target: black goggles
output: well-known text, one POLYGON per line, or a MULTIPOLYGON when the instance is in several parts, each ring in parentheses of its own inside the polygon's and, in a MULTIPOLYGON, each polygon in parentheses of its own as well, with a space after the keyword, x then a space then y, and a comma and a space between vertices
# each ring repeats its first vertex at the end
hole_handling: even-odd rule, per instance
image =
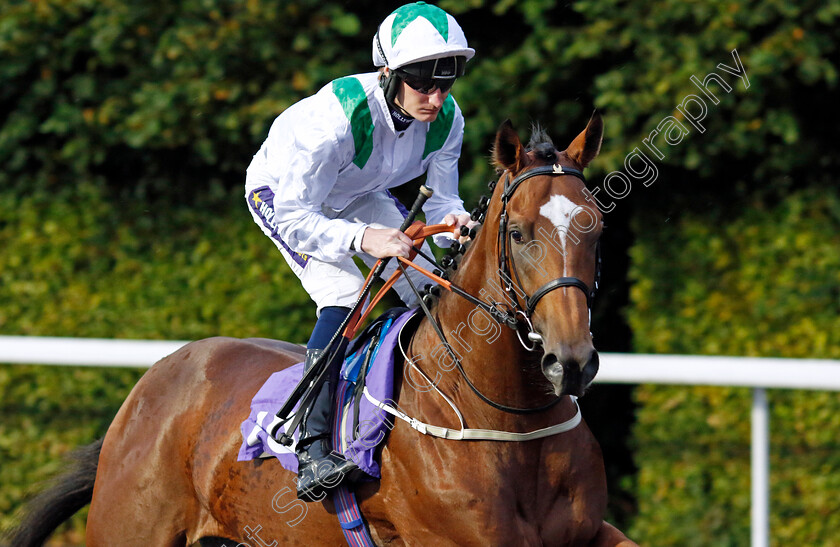
POLYGON ((466 59, 463 55, 417 62, 401 67, 395 71, 412 89, 424 94, 429 94, 438 89, 443 93, 448 92, 457 78, 464 75, 466 59))
POLYGON ((455 81, 455 78, 442 79, 434 78, 420 78, 405 73, 401 73, 398 69, 396 72, 407 85, 416 91, 423 94, 430 94, 439 89, 443 93, 448 93, 455 81))

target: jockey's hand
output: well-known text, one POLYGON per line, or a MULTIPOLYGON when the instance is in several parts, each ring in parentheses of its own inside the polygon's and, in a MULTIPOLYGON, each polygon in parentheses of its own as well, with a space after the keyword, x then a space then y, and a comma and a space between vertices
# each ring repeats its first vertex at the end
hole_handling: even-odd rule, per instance
POLYGON ((361 250, 377 258, 401 256, 408 259, 413 242, 405 233, 393 228, 376 228, 368 227, 364 232, 361 243, 361 250))
MULTIPOLYGON (((453 231, 457 234, 461 226, 465 226, 470 229, 478 225, 478 222, 471 220, 469 213, 455 214, 451 213, 444 216, 443 223, 445 224, 453 226, 453 231)), ((458 239, 459 243, 464 243, 471 239, 467 236, 459 236, 458 239)))

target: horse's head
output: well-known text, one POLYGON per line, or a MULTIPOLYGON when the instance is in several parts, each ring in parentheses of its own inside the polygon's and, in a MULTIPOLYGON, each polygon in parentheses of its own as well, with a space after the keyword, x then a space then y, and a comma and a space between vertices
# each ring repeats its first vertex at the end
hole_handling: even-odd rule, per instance
POLYGON ((545 132, 537 130, 526 148, 508 120, 497 132, 493 153, 494 164, 504 169, 496 193, 501 195, 487 215, 499 214, 497 250, 501 280, 518 304, 520 316, 531 340, 542 344, 541 369, 558 394, 581 395, 594 378, 599 368, 598 354, 594 348, 590 331, 590 308, 598 273, 598 243, 603 227, 602 216, 599 209, 585 199, 588 195, 581 172, 599 153, 604 125, 598 112, 565 151, 557 151, 545 132))

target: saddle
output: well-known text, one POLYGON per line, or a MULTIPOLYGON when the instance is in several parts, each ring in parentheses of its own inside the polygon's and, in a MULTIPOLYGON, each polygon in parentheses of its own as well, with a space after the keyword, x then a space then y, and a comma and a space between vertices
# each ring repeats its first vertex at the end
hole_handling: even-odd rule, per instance
MULTIPOLYGON (((340 411, 344 405, 339 404, 337 409, 343 416, 341 431, 347 431, 346 425, 352 424, 353 441, 370 437, 367 430, 360 427, 360 410, 370 369, 379 353, 383 341, 397 319, 409 312, 409 308, 399 307, 390 309, 377 318, 368 326, 360 334, 350 345, 346 353, 345 361, 340 376, 337 400, 344 398, 346 404, 352 405, 352 422, 348 421, 351 413, 340 411)), ((402 359, 394 351, 394 345, 388 344, 382 350, 390 353, 392 372, 395 359, 402 359)), ((381 375, 371 378, 378 381, 381 375)), ((393 389, 393 375, 390 380, 393 389)), ((409 319, 412 314, 406 315, 409 319)))
MULTIPOLYGON (((416 322, 409 321, 417 311, 406 308, 393 308, 375 319, 347 346, 336 392, 336 409, 333 426, 333 448, 355 462, 363 472, 373 478, 381 478, 378 460, 379 448, 394 425, 392 416, 369 401, 364 394, 365 390, 378 401, 391 401, 393 396, 395 359, 398 367, 401 356, 395 357, 395 350, 400 332, 416 327, 416 322)), ((303 375, 303 363, 299 363, 271 375, 252 399, 250 416, 240 425, 243 440, 237 460, 244 461, 260 458, 276 457, 285 469, 297 472, 297 459, 294 452, 298 432, 293 435, 294 443, 290 446, 283 446, 268 434, 280 419, 275 415, 303 375)))

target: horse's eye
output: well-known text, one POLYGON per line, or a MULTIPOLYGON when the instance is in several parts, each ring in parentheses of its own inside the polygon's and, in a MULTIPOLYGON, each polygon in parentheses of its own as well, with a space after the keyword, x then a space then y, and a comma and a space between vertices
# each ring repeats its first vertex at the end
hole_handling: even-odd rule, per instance
POLYGON ((516 243, 521 243, 523 240, 523 236, 521 232, 517 230, 511 230, 510 232, 510 236, 512 240, 516 243))

